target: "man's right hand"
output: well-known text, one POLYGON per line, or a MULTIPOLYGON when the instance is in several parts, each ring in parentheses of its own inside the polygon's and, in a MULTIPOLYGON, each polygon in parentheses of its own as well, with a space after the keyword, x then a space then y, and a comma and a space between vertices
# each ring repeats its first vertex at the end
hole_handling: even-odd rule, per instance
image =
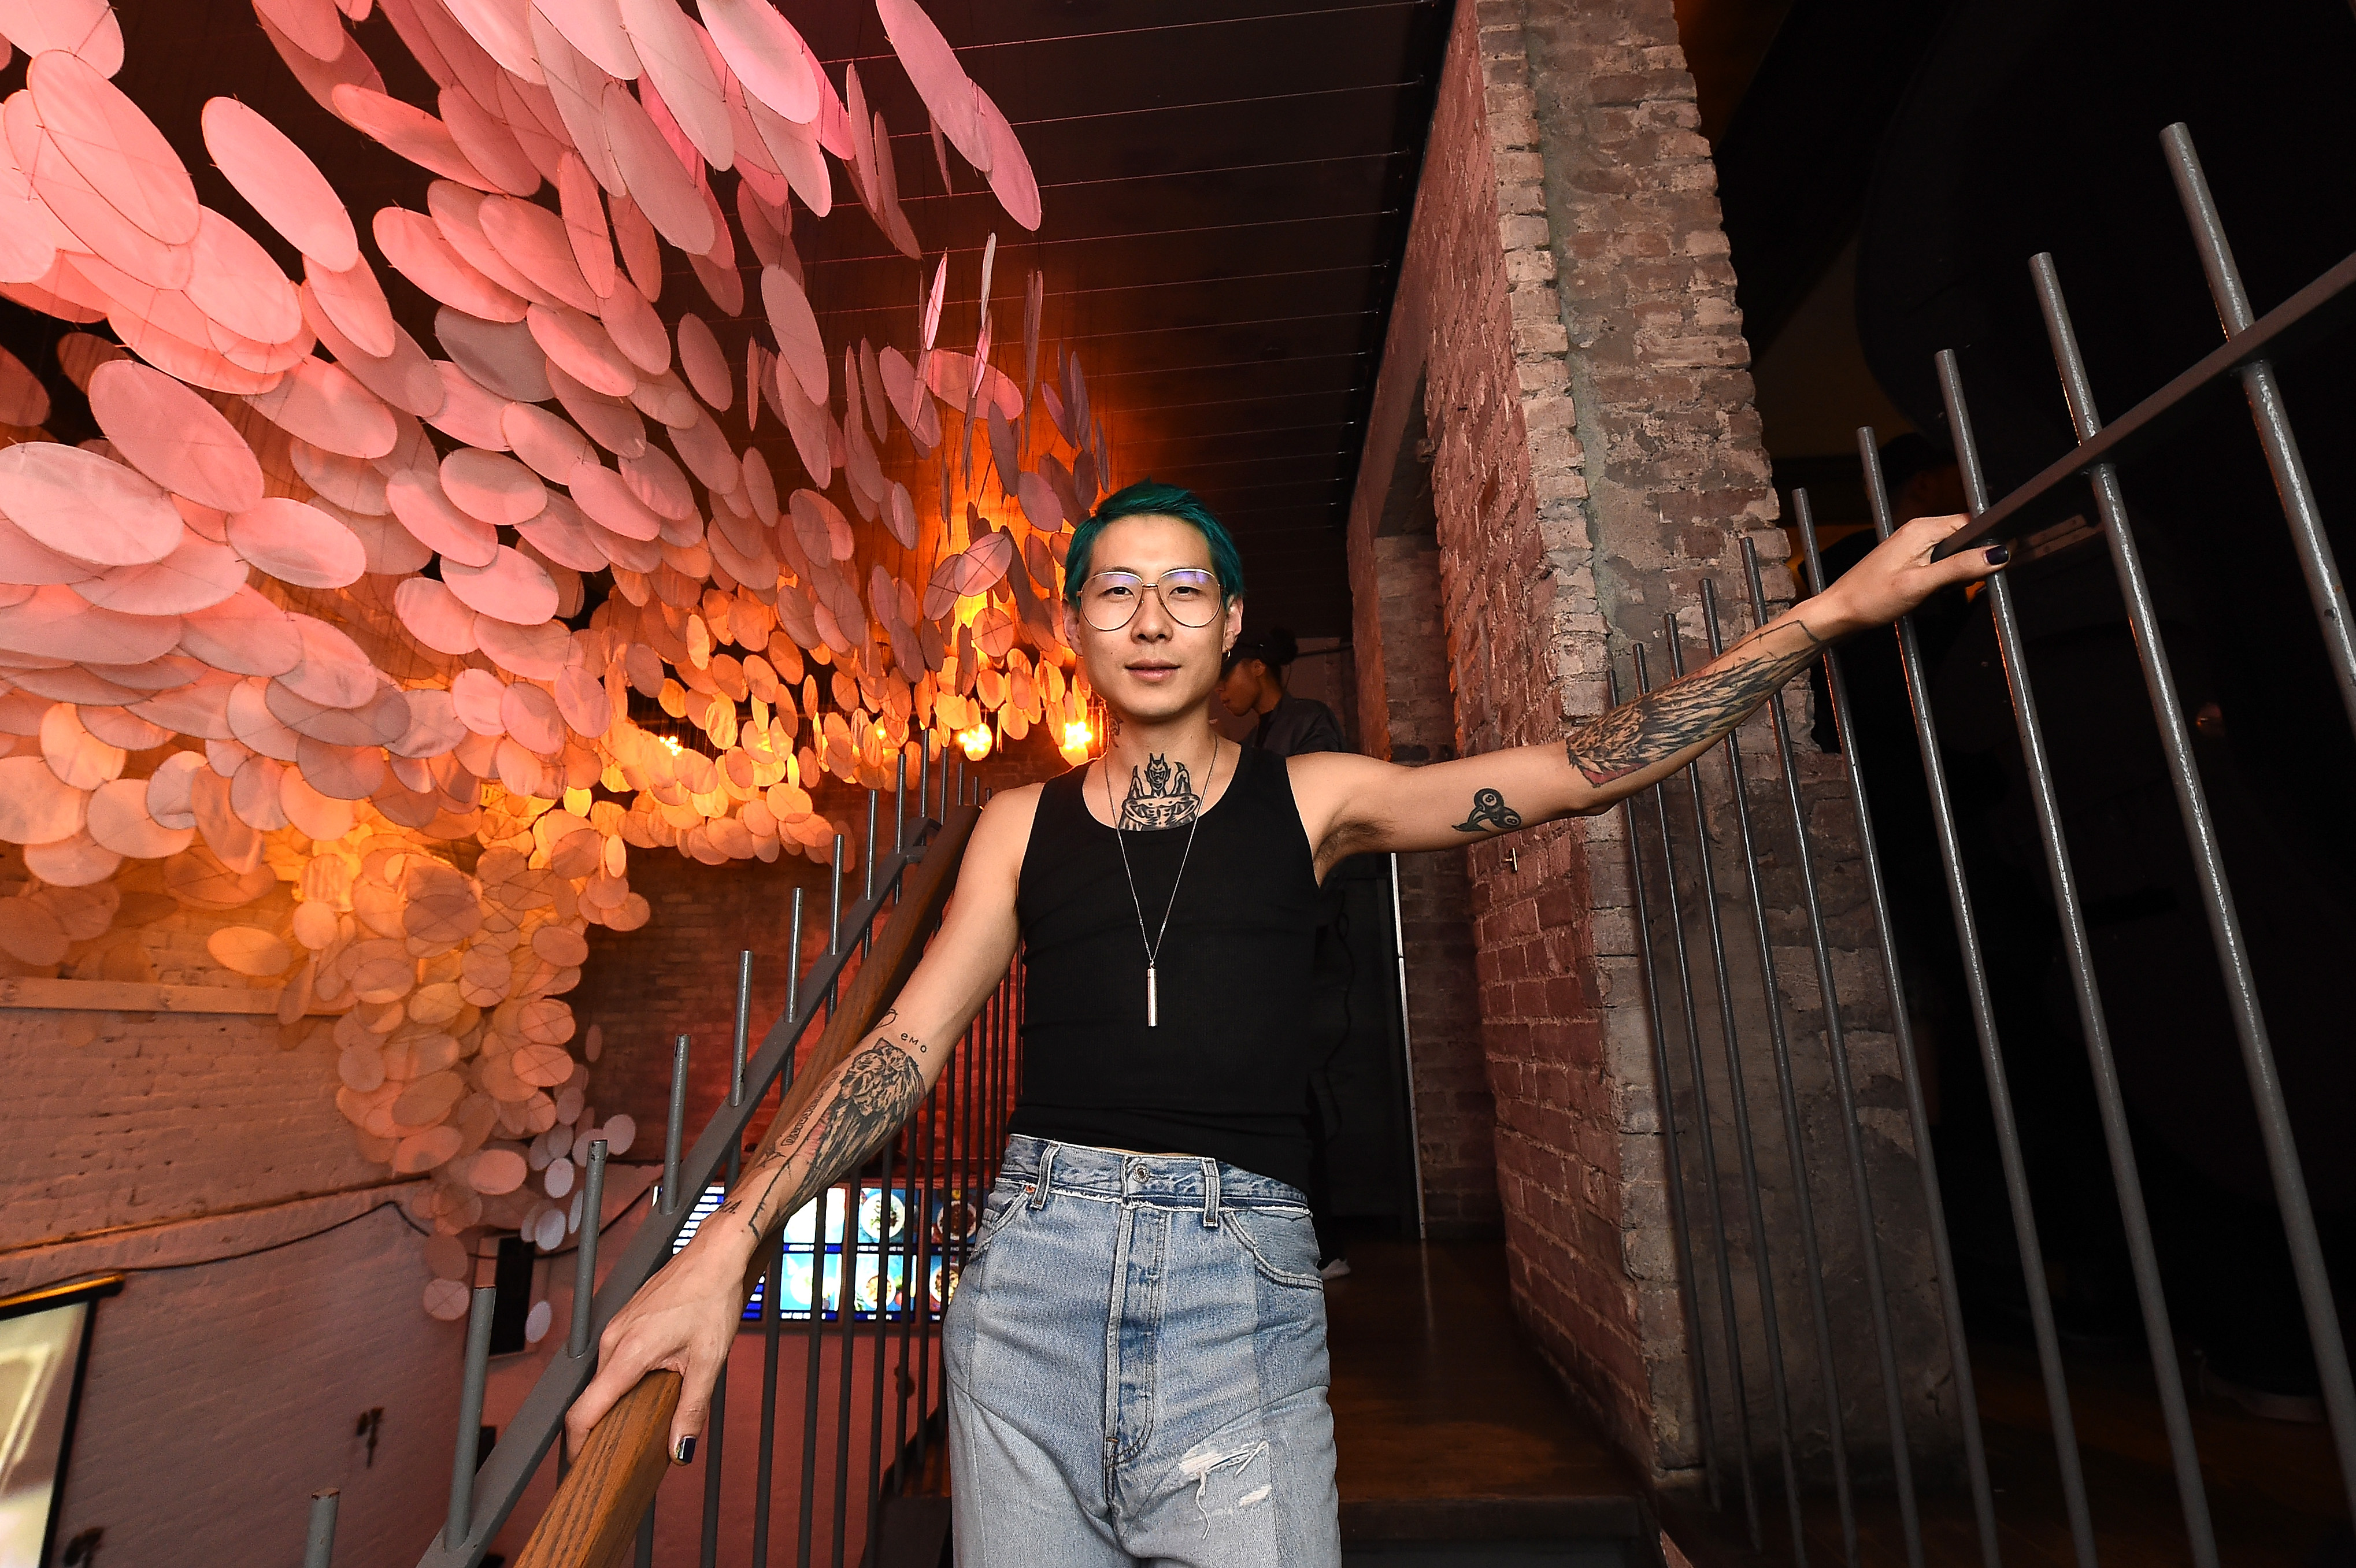
POLYGON ((669 1370, 679 1372, 683 1383, 665 1450, 674 1463, 686 1463, 705 1425, 714 1386, 724 1366, 747 1299, 746 1260, 699 1237, 651 1278, 609 1322, 599 1340, 599 1371, 566 1415, 566 1454, 576 1456, 598 1420, 648 1371, 669 1370))

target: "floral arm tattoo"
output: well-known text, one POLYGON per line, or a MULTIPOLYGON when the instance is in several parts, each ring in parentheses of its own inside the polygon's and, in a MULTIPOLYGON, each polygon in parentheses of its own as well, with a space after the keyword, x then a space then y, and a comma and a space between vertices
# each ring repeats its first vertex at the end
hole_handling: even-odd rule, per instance
POLYGON ((1751 634, 1710 666, 1576 726, 1567 739, 1569 761, 1592 784, 1599 787, 1691 750, 1712 743, 1732 731, 1801 669, 1815 660, 1830 645, 1797 619, 1751 634))
POLYGON ((926 1093, 922 1072, 911 1053, 927 1049, 911 1034, 889 1030, 895 1015, 886 1015, 872 1041, 845 1062, 835 1083, 814 1099, 774 1141, 748 1175, 760 1182, 756 1194, 752 1179, 720 1211, 741 1214, 757 1246, 772 1228, 863 1159, 905 1121, 926 1093), (789 1179, 798 1163, 802 1168, 798 1179, 789 1179))

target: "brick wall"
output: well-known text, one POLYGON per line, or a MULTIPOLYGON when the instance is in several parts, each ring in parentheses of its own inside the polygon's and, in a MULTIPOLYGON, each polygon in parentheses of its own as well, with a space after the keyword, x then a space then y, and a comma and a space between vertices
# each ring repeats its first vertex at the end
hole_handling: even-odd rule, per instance
MULTIPOLYGON (((1558 741, 1568 721, 1602 710, 1615 659, 1625 688, 1630 638, 1647 641, 1655 677, 1666 678, 1660 613, 1676 612, 1696 664, 1700 581, 1714 580, 1739 635, 1743 534, 1759 545, 1772 614, 1791 596, 1714 187, 1668 0, 1481 0, 1458 8, 1350 526, 1364 728, 1397 739, 1421 723, 1430 683, 1417 657, 1418 625, 1437 610, 1458 751, 1558 741), (1415 452, 1429 453, 1437 570, 1397 525, 1415 452)), ((1690 1475, 1699 1455, 1646 1001, 1622 811, 1475 848, 1465 857, 1475 1019, 1495 1109, 1495 1172, 1518 1307, 1540 1346, 1615 1436, 1659 1478, 1690 1475)), ((1858 908, 1853 825, 1836 759, 1801 758, 1865 1108, 1906 1339, 1931 1403, 1944 1360, 1922 1334, 1930 1287, 1904 1132, 1887 1113, 1895 1090, 1879 984, 1858 908)), ((1763 1197, 1802 1423, 1815 1368, 1793 1235, 1793 1165, 1775 1136, 1762 986, 1734 940, 1734 1006, 1760 1137, 1763 1197)), ((1761 838, 1765 893, 1810 1149, 1829 1169, 1840 1148, 1787 824, 1761 838)), ((1842 1182, 1825 1177, 1816 1188, 1827 1267, 1855 1279, 1855 1227, 1842 1182)), ((1730 932, 1753 929, 1723 799, 1707 813, 1730 932)), ((1735 1281, 1755 1409, 1767 1398, 1749 1243, 1738 1235, 1735 1281)), ((1741 732, 1756 809, 1766 823, 1782 790, 1764 717, 1741 732)), ((1692 1083, 1672 1074, 1683 1125, 1706 1111, 1730 1149, 1725 1084, 1697 1104, 1692 1083)), ((1871 1353, 1853 1285, 1840 1341, 1871 1353)), ((1847 1401, 1879 1397, 1872 1377, 1843 1365, 1847 1401)), ((1731 1426, 1731 1379, 1715 1363, 1716 1392, 1731 1426)), ((1715 1312, 1715 1277, 1692 1282, 1715 1312)), ((1787 698, 1804 735, 1804 690, 1787 698)))
POLYGON ((312 1489, 343 1488, 338 1565, 404 1568, 425 1545, 449 1473, 462 1329, 423 1313, 421 1240, 396 1207, 412 1188, 361 1158, 334 1103, 335 1051, 324 1042, 282 1051, 278 1025, 269 1017, 13 1009, 0 1013, 0 1082, 9 1084, 10 1135, 0 1145, 0 1295, 114 1269, 134 1270, 122 1295, 101 1302, 61 1518, 62 1539, 102 1527, 104 1562, 176 1568, 299 1561, 312 1489), (373 1462, 352 1434, 359 1412, 386 1411, 373 1462))
MULTIPOLYGON (((800 856, 708 866, 669 850, 634 852, 629 878, 654 911, 647 925, 627 933, 593 925, 582 984, 571 999, 583 1027, 598 1025, 603 1041, 590 1096, 600 1115, 625 1111, 636 1119, 645 1141, 632 1147, 630 1158, 660 1158, 676 1036, 686 1032, 691 1039, 686 1128, 690 1143, 725 1098, 731 1064, 738 956, 747 947, 755 952, 748 1051, 755 1051, 785 1007, 792 891, 804 890, 804 969, 825 954, 831 872, 800 856)), ((1051 746, 1028 741, 966 769, 967 787, 1004 790, 1061 773, 1066 766, 1051 746)), ((820 812, 853 827, 863 844, 866 792, 830 783, 816 797, 820 812)), ((889 854, 892 801, 886 795, 880 803, 878 841, 889 854)), ((861 896, 864 874, 856 868, 845 877, 845 909, 861 896)), ((804 1039, 805 1051, 819 1039, 815 1029, 804 1039)), ((856 975, 855 955, 843 976, 856 975)))

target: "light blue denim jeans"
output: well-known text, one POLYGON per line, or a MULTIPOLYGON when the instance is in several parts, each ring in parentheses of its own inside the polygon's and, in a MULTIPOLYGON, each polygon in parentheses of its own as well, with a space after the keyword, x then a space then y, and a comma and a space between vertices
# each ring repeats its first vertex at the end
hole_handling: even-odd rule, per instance
POLYGON ((945 1321, 956 1560, 961 1568, 1128 1568, 1133 1563, 1212 1568, 1336 1568, 1340 1559, 1323 1298, 1311 1212, 1298 1189, 1206 1158, 1130 1154, 1014 1136, 945 1321))

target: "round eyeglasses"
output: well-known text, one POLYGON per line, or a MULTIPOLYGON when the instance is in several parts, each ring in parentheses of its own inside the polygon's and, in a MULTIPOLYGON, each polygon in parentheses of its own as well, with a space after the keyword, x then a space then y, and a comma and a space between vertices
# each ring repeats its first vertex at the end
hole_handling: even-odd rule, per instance
POLYGON ((1081 608, 1084 620, 1098 632, 1114 632, 1128 626, 1149 592, 1155 593, 1165 613, 1181 625, 1194 629, 1207 625, 1219 613, 1223 597, 1215 571, 1204 568, 1180 568, 1168 571, 1152 582, 1127 571, 1108 571, 1091 575, 1081 587, 1081 608))

